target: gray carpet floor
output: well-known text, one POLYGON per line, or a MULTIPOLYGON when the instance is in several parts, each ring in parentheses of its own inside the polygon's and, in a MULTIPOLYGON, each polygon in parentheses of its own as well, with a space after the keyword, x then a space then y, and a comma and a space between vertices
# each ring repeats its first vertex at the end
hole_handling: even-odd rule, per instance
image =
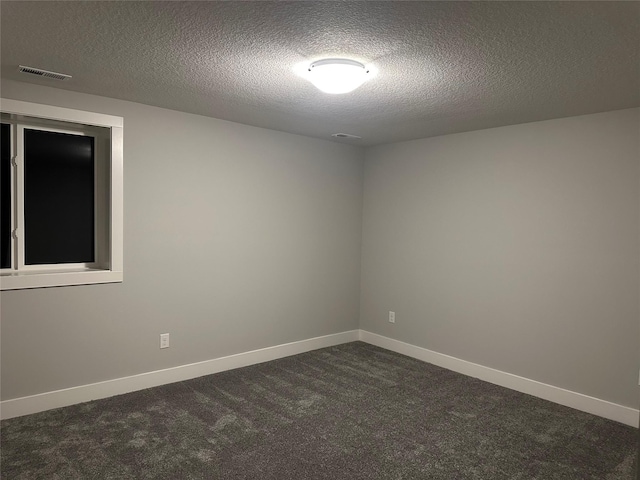
POLYGON ((0 424, 1 456, 0 472, 4 480, 23 479, 296 479, 425 479, 628 480, 633 478, 638 438, 636 429, 474 379, 360 342, 354 342, 214 375, 5 421, 0 424))

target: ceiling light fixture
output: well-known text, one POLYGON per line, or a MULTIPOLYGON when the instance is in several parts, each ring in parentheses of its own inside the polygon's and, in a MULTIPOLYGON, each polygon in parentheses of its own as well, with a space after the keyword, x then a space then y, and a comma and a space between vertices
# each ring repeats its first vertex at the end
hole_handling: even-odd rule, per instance
POLYGON ((308 69, 309 75, 309 79, 317 88, 326 93, 335 94, 341 94, 351 92, 363 84, 370 77, 369 70, 361 63, 353 60, 343 59, 323 59, 312 63, 308 69))

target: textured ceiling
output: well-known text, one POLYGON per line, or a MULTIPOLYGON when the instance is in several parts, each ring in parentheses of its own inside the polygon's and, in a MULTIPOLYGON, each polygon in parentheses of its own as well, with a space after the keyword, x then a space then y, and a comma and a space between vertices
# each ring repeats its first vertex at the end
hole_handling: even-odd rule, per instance
POLYGON ((332 133, 343 132, 361 136, 363 140, 335 140, 347 143, 371 145, 491 127, 640 106, 640 3, 634 2, 146 2, 15 2, 1 1, 1 74, 6 78, 138 102, 330 140, 332 133), (300 66, 322 57, 348 57, 377 67, 378 76, 350 94, 325 95, 296 73, 300 66), (73 79, 62 82, 17 73, 18 63, 73 75, 73 79))

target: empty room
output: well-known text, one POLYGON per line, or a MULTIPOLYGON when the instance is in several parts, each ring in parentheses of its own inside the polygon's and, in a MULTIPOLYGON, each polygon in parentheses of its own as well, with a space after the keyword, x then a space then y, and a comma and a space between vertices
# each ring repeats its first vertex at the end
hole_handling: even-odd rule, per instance
POLYGON ((0 213, 0 475, 2 479, 513 480, 636 480, 638 474, 640 334, 640 2, 184 1, 0 1, 1 118, 0 213))

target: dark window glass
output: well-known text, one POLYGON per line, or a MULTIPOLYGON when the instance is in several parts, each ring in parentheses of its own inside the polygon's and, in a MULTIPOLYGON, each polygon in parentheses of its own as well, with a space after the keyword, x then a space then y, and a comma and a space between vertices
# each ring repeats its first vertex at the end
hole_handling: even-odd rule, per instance
POLYGON ((0 268, 11 268, 11 213, 12 209, 11 188, 11 155, 10 124, 1 124, 1 131, 0 148, 1 152, 0 169, 0 268))
POLYGON ((80 263, 94 262, 94 142, 92 137, 52 132, 24 129, 24 179, 25 265, 41 264, 80 263))

